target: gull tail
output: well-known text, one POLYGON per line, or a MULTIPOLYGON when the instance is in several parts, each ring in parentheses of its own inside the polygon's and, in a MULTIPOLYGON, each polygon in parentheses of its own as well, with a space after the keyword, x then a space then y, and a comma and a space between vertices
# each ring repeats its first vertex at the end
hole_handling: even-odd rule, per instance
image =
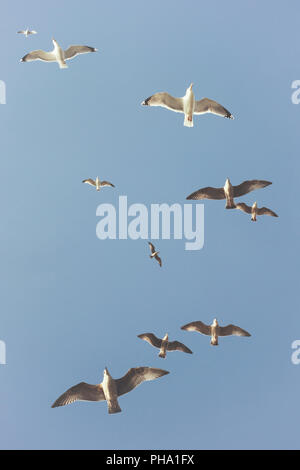
POLYGON ((165 358, 166 356, 166 352, 162 351, 159 353, 159 357, 161 358, 165 358))
POLYGON ((218 338, 212 338, 211 341, 211 345, 216 346, 218 346, 218 338))
POLYGON ((107 401, 108 409, 108 413, 111 414, 117 413, 122 411, 117 400, 113 400, 115 401, 107 401))
POLYGON ((59 62, 59 66, 61 69, 65 69, 69 67, 68 66, 65 62, 61 62, 60 64, 59 62))
POLYGON ((193 127, 193 115, 185 115, 184 122, 184 126, 189 127, 193 127))

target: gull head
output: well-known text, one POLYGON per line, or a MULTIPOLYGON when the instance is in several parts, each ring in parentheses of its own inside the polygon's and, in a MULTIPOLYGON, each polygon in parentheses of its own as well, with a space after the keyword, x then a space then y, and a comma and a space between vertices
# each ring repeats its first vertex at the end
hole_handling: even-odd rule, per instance
POLYGON ((257 202, 255 201, 252 207, 255 209, 257 208, 257 202))
POLYGON ((189 87, 188 87, 186 91, 188 92, 192 92, 193 84, 192 82, 189 87))
POLYGON ((163 339, 164 340, 168 341, 168 333, 166 333, 163 339))
POLYGON ((214 318, 213 321, 213 326, 218 326, 218 322, 216 318, 214 318))
POLYGON ((57 41, 52 37, 52 41, 54 46, 58 45, 57 44, 57 41))
POLYGON ((104 376, 108 376, 109 374, 107 367, 105 367, 104 370, 104 376))

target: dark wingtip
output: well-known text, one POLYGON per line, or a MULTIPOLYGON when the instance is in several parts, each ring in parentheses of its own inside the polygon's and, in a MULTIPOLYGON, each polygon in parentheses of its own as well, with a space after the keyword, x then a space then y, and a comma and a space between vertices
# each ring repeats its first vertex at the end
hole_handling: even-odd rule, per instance
POLYGON ((150 98, 151 100, 151 96, 149 97, 142 102, 141 104, 144 106, 148 106, 149 104, 150 98))

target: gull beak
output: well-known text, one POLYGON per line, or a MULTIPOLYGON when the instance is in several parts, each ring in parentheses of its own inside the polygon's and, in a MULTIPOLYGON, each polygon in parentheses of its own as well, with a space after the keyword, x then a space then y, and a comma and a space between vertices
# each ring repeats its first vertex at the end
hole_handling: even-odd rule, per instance
POLYGON ((192 83, 191 82, 189 89, 192 90, 194 84, 192 83))

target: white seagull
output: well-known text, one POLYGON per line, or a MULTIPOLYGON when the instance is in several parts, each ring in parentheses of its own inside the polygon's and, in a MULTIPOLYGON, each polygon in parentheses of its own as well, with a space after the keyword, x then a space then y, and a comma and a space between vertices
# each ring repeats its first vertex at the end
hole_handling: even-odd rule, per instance
POLYGON ((251 334, 239 327, 232 324, 228 325, 224 327, 220 327, 216 317, 213 321, 212 325, 207 325, 200 321, 195 321, 185 325, 181 327, 182 330, 191 331, 196 331, 204 335, 211 336, 211 345, 218 346, 218 336, 229 336, 233 335, 237 336, 250 337, 251 334))
POLYGON ((127 373, 119 379, 113 379, 106 367, 104 370, 104 374, 102 383, 94 385, 82 382, 70 388, 64 393, 53 403, 52 408, 68 405, 76 401, 107 401, 108 411, 109 414, 117 413, 122 411, 118 402, 118 397, 131 391, 140 384, 145 381, 153 380, 169 373, 169 372, 161 369, 148 367, 130 368, 127 373))
POLYGON ((236 204, 236 209, 242 210, 242 211, 246 213, 251 214, 251 220, 253 221, 257 221, 257 216, 266 215, 272 216, 274 217, 278 217, 278 216, 275 212, 268 208, 265 207, 259 208, 256 201, 252 206, 248 206, 248 205, 244 203, 240 203, 236 204))
POLYGON ((57 62, 60 68, 67 68, 66 60, 69 60, 80 54, 92 52, 96 52, 97 49, 89 46, 75 45, 71 45, 67 50, 63 50, 54 38, 52 40, 54 47, 53 51, 47 52, 40 50, 36 50, 29 53, 24 56, 20 61, 23 62, 28 62, 32 61, 39 60, 47 62, 57 62))
POLYGON ((98 176, 97 175, 96 180, 91 179, 91 178, 83 180, 82 183, 85 183, 93 186, 97 188, 95 189, 98 191, 100 191, 101 187, 109 186, 110 187, 115 187, 113 184, 107 181, 100 181, 98 176))
POLYGON ((160 266, 161 268, 162 266, 162 261, 160 257, 158 256, 159 252, 159 251, 156 250, 154 245, 150 242, 148 242, 148 244, 150 248, 151 252, 150 259, 156 259, 160 266))
POLYGON ((218 103, 216 101, 206 98, 196 101, 192 88, 193 86, 193 82, 187 89, 184 97, 176 98, 165 92, 160 92, 155 94, 144 100, 141 104, 145 106, 160 106, 176 112, 184 113, 185 116, 184 121, 184 126, 189 127, 193 127, 193 115, 211 113, 227 118, 234 119, 233 115, 228 110, 218 103))
POLYGON ((223 188, 206 187, 198 190, 189 195, 186 199, 189 200, 195 200, 208 199, 219 200, 226 199, 226 209, 232 209, 236 208, 236 203, 235 205, 234 199, 257 189, 263 188, 273 183, 263 180, 247 180, 237 186, 233 186, 228 177, 223 188))
POLYGON ((28 27, 26 30, 21 30, 16 33, 18 34, 22 34, 26 36, 27 38, 30 35, 36 34, 38 33, 34 30, 30 30, 28 27))
POLYGON ((182 343, 178 341, 169 341, 169 338, 167 333, 162 339, 158 338, 152 333, 146 333, 138 335, 139 338, 146 341, 154 347, 160 349, 159 355, 157 355, 161 358, 165 358, 166 356, 166 352, 169 351, 176 351, 176 350, 184 352, 190 354, 192 354, 192 352, 187 346, 182 343))

